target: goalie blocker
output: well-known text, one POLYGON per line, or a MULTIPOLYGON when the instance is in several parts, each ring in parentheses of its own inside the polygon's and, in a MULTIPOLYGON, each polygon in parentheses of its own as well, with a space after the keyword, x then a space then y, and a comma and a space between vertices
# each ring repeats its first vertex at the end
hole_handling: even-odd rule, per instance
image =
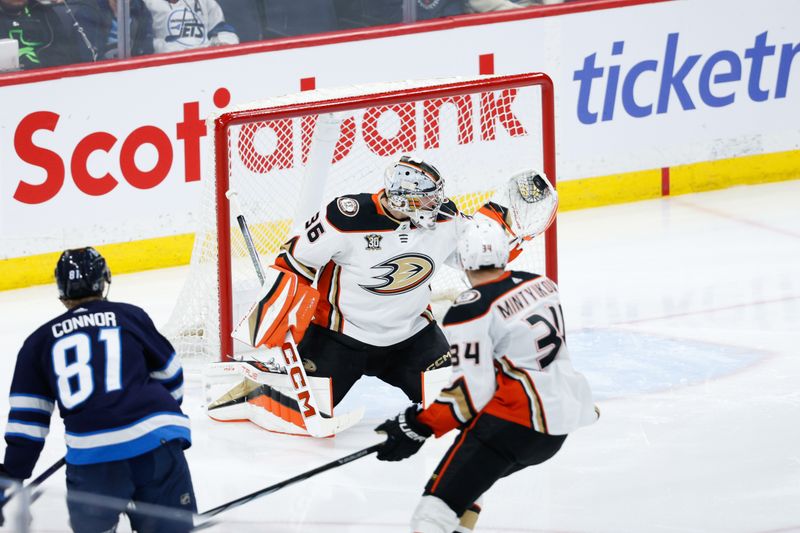
POLYGON ((307 284, 301 283, 296 274, 272 265, 264 273, 264 281, 260 292, 254 304, 233 332, 234 338, 254 347, 265 346, 269 348, 281 346, 287 333, 291 333, 295 343, 300 342, 314 314, 320 293, 307 284))

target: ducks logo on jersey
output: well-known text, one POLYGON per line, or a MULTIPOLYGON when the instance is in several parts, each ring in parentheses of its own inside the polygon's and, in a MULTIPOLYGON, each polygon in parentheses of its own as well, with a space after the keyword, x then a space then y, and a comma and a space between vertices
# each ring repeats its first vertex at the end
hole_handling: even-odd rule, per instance
POLYGON ((382 295, 390 295, 408 292, 425 283, 434 273, 435 265, 432 259, 426 255, 409 253, 396 256, 372 267, 372 269, 385 269, 384 273, 372 277, 382 283, 370 286, 359 285, 364 289, 372 293, 382 295))

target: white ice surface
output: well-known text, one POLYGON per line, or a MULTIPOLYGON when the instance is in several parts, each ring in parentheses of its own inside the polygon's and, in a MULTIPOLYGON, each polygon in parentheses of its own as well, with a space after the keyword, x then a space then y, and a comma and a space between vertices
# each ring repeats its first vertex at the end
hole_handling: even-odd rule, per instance
MULTIPOLYGON (((479 532, 721 532, 780 533, 800 530, 800 180, 565 213, 559 217, 560 281, 572 358, 592 383, 603 416, 599 422, 572 435, 555 459, 500 481, 486 494, 479 532)), ((364 404, 368 414, 357 427, 330 440, 316 440, 271 434, 248 423, 216 423, 205 417, 199 367, 188 365, 185 409, 192 419, 194 444, 187 454, 201 511, 378 442, 371 428, 408 404, 402 394, 375 380, 362 380, 344 401, 343 411, 364 404)), ((232 510, 214 531, 305 532, 403 532, 426 480, 451 441, 451 437, 427 443, 419 454, 402 463, 380 463, 370 456, 232 510)), ((37 326, 61 311, 52 286, 0 292, 0 391, 8 391, 16 353, 25 337, 37 326)), ((187 270, 179 268, 114 277, 111 298, 141 305, 160 325, 167 319, 187 270)), ((45 483, 45 495, 33 505, 36 531, 66 531, 63 470, 45 483)), ((64 454, 62 422, 56 417, 36 474, 64 454)), ((0 422, 5 428, 8 398, 0 394, 0 422)))

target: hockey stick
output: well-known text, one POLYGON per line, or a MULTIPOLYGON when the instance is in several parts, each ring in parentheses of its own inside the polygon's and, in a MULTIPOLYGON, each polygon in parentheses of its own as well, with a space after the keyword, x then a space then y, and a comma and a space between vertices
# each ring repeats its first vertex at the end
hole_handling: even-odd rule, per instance
MULTIPOLYGON (((275 492, 288 486, 315 476, 321 473, 349 463, 378 451, 385 442, 381 442, 306 472, 264 488, 221 505, 199 514, 198 517, 203 518, 211 518, 223 512, 243 505, 255 499, 275 492)), ((207 523, 200 523, 195 526, 195 529, 204 527, 207 523)))
MULTIPOLYGON (((364 407, 345 415, 323 418, 311 389, 308 385, 309 381, 291 332, 287 332, 281 347, 281 351, 288 377, 296 395, 299 410, 306 428, 311 436, 320 438, 331 436, 352 426, 360 421, 364 413, 364 407)), ((265 278, 263 269, 248 226, 238 201, 238 192, 229 189, 226 194, 232 209, 235 214, 252 262, 262 285, 265 278)))
MULTIPOLYGON (((0 503, 0 510, 2 510, 9 501, 20 492, 24 490, 32 490, 36 488, 57 471, 66 464, 65 457, 62 457, 28 484, 10 494, 7 498, 0 503)), ((34 499, 38 497, 39 496, 35 496, 34 499)))

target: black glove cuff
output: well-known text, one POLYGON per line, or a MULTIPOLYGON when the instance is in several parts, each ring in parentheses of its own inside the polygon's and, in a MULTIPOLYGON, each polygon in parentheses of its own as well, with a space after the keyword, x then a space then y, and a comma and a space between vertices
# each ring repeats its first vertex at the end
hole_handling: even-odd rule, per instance
POLYGON ((433 430, 428 426, 417 419, 419 412, 417 405, 412 405, 404 411, 406 423, 412 431, 425 438, 429 437, 433 434, 433 430))

